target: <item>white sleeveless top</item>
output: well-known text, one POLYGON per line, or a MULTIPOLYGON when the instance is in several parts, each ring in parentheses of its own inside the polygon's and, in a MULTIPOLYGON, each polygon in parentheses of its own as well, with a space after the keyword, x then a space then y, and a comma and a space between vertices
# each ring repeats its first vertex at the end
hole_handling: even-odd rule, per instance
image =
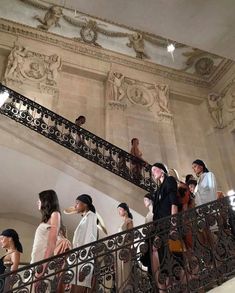
POLYGON ((40 223, 40 224, 36 230, 34 240, 31 256, 31 263, 37 262, 44 259, 45 252, 47 247, 49 232, 51 225, 47 223, 40 223))

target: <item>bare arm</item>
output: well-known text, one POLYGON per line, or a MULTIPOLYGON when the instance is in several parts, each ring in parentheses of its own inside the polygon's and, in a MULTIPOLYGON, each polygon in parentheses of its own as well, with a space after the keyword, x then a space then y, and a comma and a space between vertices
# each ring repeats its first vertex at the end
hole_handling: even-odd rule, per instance
POLYGON ((127 224, 127 230, 134 228, 133 227, 133 221, 129 221, 127 224))
POLYGON ((15 251, 11 254, 11 260, 12 264, 11 267, 11 271, 13 271, 17 270, 20 262, 20 253, 21 252, 15 251))
POLYGON ((60 213, 58 212, 53 212, 50 219, 50 224, 51 226, 49 232, 47 244, 47 248, 45 253, 44 258, 48 258, 54 255, 54 251, 56 246, 58 232, 60 227, 60 213))
POLYGON ((177 214, 178 212, 178 206, 176 205, 172 205, 171 208, 171 215, 177 214))

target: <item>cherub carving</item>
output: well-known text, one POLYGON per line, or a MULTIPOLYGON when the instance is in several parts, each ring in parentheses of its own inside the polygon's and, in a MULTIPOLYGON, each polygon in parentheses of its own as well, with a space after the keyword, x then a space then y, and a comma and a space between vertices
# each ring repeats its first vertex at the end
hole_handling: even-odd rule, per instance
POLYGON ((166 113, 170 114, 169 105, 169 87, 168 85, 160 84, 161 85, 154 84, 155 90, 156 88, 157 95, 157 99, 160 109, 160 111, 166 113))
POLYGON ((121 102, 120 101, 124 98, 125 92, 123 88, 122 88, 124 77, 125 76, 121 73, 117 72, 111 72, 109 77, 108 81, 111 85, 111 90, 110 88, 109 96, 110 96, 112 100, 121 102))
POLYGON ((129 36, 129 43, 125 44, 129 47, 134 49, 136 53, 136 57, 141 59, 146 58, 148 58, 144 51, 144 42, 143 35, 137 32, 135 32, 135 33, 129 36))
POLYGON ((39 21, 42 24, 37 26, 39 28, 47 31, 48 30, 53 26, 60 26, 59 22, 60 18, 63 14, 62 8, 58 6, 53 6, 49 8, 49 9, 46 13, 44 17, 44 19, 42 19, 38 16, 33 17, 39 21))
POLYGON ((223 102, 222 97, 220 94, 216 93, 210 93, 208 96, 207 102, 208 110, 213 120, 218 128, 222 128, 223 126, 223 117, 222 113, 223 109, 223 102))
POLYGON ((22 46, 16 45, 11 52, 8 58, 8 64, 6 69, 5 78, 12 78, 14 79, 18 77, 17 75, 20 73, 20 68, 21 68, 24 61, 24 59, 27 53, 27 49, 22 46))
POLYGON ((48 62, 48 66, 47 83, 51 85, 55 85, 57 80, 58 72, 61 66, 61 59, 58 55, 54 54, 50 56, 49 57, 47 61, 48 62))

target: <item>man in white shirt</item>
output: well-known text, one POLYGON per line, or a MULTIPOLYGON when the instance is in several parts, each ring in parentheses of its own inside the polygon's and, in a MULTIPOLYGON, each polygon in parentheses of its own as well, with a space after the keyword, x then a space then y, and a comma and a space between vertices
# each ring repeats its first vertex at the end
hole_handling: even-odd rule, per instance
POLYGON ((204 204, 217 199, 217 186, 215 176, 213 173, 208 170, 205 164, 202 160, 198 159, 192 163, 192 168, 198 178, 197 186, 196 187, 194 192, 195 194, 195 198, 196 206, 204 204))

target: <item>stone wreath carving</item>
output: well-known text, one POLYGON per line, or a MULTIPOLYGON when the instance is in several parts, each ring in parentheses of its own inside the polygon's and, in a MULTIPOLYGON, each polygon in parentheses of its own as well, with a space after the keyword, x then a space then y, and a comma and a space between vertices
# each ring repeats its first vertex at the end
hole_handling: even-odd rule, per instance
POLYGON ((128 86, 127 91, 127 96, 130 102, 133 104, 145 107, 148 109, 152 106, 154 102, 154 98, 151 92, 151 91, 147 90, 149 89, 143 85, 137 84, 139 83, 135 83, 133 84, 128 86))
POLYGON ((58 73, 61 67, 61 59, 58 55, 54 54, 49 56, 35 52, 29 50, 24 47, 19 45, 15 45, 10 54, 8 58, 8 61, 4 77, 4 79, 6 82, 10 80, 15 81, 21 82, 28 80, 34 82, 42 82, 48 85, 53 86, 57 86, 57 79, 58 73))

